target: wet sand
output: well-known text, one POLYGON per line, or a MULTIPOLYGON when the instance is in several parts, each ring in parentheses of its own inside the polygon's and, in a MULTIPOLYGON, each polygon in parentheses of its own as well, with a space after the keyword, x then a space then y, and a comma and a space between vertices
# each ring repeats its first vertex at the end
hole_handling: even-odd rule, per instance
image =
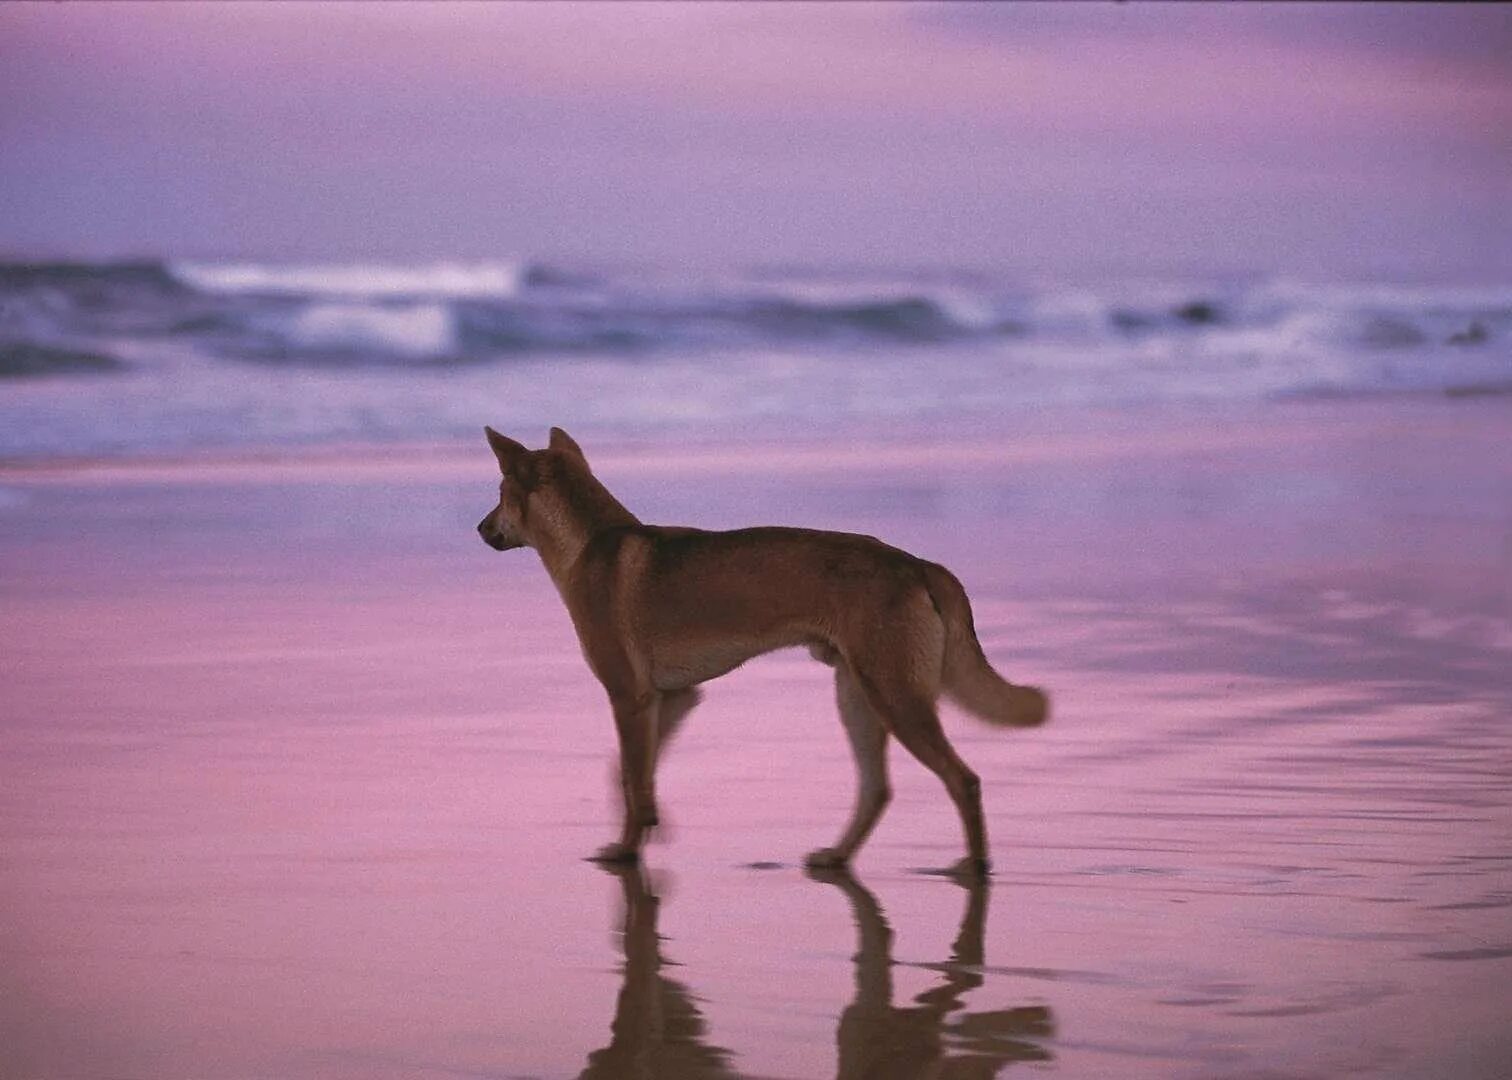
POLYGON ((1312 403, 1250 411, 1095 416, 1029 425, 1013 440, 968 433, 829 446, 587 447, 601 474, 644 519, 710 526, 781 522, 871 532, 952 566, 972 593, 986 650, 1005 674, 1052 689, 1057 715, 1039 732, 995 732, 948 712, 946 729, 982 778, 997 875, 975 890, 926 872, 958 857, 959 826, 936 780, 894 749, 897 797, 850 877, 806 875, 800 853, 833 840, 849 809, 853 780, 825 669, 795 652, 765 658, 714 684, 667 759, 659 798, 669 822, 643 873, 613 874, 580 860, 613 832, 611 723, 554 593, 530 552, 492 553, 471 532, 494 494, 487 449, 440 447, 242 460, 0 467, 0 1077, 901 1077, 1053 1073, 1074 1077, 1505 1077, 1512 1054, 1512 407, 1492 401, 1312 403))

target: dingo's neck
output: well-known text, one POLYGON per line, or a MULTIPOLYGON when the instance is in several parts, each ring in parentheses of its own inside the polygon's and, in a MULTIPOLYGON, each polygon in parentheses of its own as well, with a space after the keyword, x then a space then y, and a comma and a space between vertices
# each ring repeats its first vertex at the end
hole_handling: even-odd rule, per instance
POLYGON ((539 500, 539 507, 532 505, 532 519, 528 524, 532 541, 549 574, 557 580, 576 560, 593 536, 605 529, 638 524, 640 520, 627 509, 595 478, 590 475, 553 488, 550 498, 539 500))

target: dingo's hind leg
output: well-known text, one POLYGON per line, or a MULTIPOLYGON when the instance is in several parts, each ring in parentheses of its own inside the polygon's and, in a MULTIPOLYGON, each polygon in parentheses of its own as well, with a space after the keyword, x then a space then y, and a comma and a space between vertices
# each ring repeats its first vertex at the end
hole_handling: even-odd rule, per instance
POLYGON ((661 692, 659 704, 656 747, 653 755, 658 763, 665 752, 667 746, 678 731, 684 719, 702 699, 702 693, 697 687, 687 687, 682 689, 661 692))
POLYGON ((865 696, 848 666, 841 660, 836 665, 836 703, 858 769, 858 790, 852 817, 841 838, 834 846, 809 853, 805 861, 809 867, 834 867, 846 864, 869 836, 892 796, 887 774, 886 753, 887 730, 868 704, 865 696))
POLYGON ((871 707, 882 719, 888 730, 917 760, 941 779, 958 811, 965 835, 968 855, 955 869, 976 876, 985 876, 989 869, 987 845, 978 776, 958 755, 945 736, 933 701, 897 675, 863 672, 858 681, 871 707))

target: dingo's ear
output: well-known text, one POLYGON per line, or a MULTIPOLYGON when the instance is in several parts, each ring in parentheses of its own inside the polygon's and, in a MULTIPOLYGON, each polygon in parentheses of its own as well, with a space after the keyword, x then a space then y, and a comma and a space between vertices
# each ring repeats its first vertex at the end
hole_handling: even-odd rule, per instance
POLYGON ((505 468, 520 455, 526 453, 526 448, 516 441, 500 434, 489 427, 485 425, 485 433, 489 444, 498 459, 501 468, 505 468))
POLYGON ((551 427, 548 448, 555 450, 564 450, 569 451, 586 461, 586 456, 575 440, 562 429, 557 427, 551 427))

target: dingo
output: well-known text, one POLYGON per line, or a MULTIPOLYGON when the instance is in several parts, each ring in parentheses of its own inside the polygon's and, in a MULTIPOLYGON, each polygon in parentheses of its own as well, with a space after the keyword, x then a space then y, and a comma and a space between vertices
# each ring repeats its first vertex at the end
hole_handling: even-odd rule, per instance
POLYGON ((500 551, 526 546, 535 548, 567 607, 588 664, 609 695, 619 742, 624 818, 621 837, 592 856, 602 862, 636 861, 648 829, 656 825, 655 772, 658 754, 700 697, 696 687, 767 651, 801 644, 835 670, 838 708, 859 771, 859 793, 851 819, 837 843, 807 855, 810 867, 844 866, 866 840, 891 797, 884 754, 889 733, 942 780, 961 817, 969 854, 952 868, 962 874, 984 876, 989 867, 978 776, 959 758, 943 733, 934 705, 942 691, 973 714, 996 724, 1028 728, 1046 720, 1049 701, 1041 690, 1004 681, 987 662, 976 637, 968 597, 949 571, 867 536, 792 528, 767 527, 722 531, 643 525, 595 478, 579 445, 561 429, 551 428, 548 449, 534 451, 485 427, 502 473, 499 502, 477 526, 483 541, 500 551))

